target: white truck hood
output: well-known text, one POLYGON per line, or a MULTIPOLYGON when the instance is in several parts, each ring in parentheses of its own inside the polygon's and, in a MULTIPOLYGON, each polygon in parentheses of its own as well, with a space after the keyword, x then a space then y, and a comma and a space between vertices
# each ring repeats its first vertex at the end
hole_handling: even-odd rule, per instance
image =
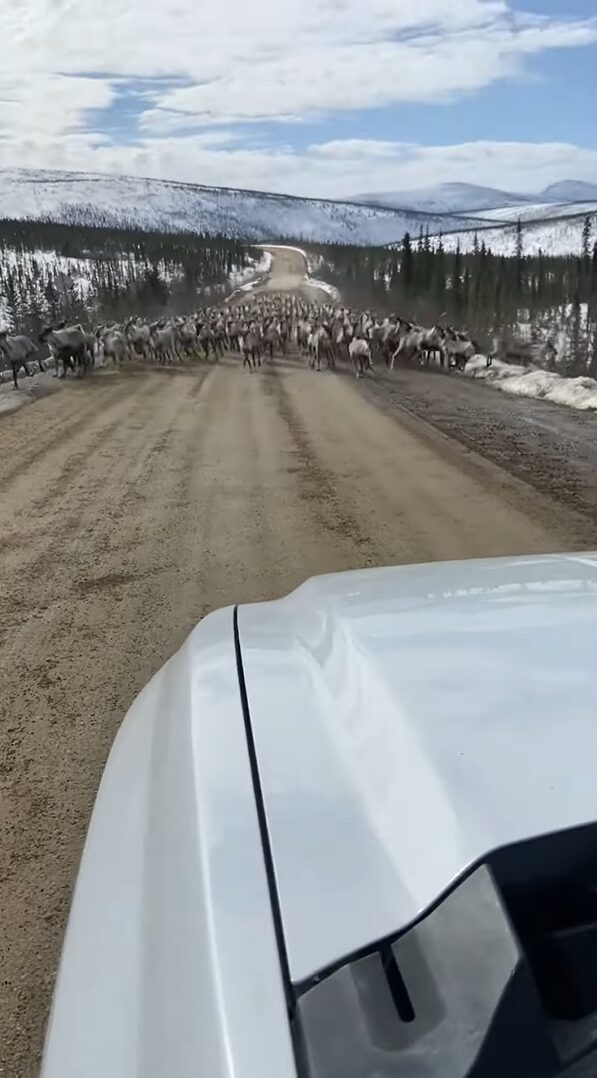
POLYGON ((238 610, 242 657, 292 981, 301 982, 378 939, 398 932, 417 919, 470 867, 503 845, 597 820, 597 556, 585 555, 492 560, 369 570, 314 578, 285 599, 238 610))
MULTIPOLYGON (((438 972, 432 989, 413 977, 414 990, 432 1002, 406 1030, 414 1045, 407 1075, 436 1074, 434 1060, 455 1059, 486 1040, 513 963, 523 964, 486 864, 468 873, 500 847, 597 821, 597 644, 597 554, 457 563, 347 573, 314 579, 283 600, 211 613, 136 700, 115 742, 100 786, 77 881, 47 1036, 42 1078, 296 1078, 296 1073, 329 1076, 395 1075, 391 1054, 380 1056, 376 1009, 364 1017, 348 964, 389 937, 406 970, 420 951, 438 972), (500 960, 465 980, 486 985, 483 1020, 477 1020, 478 1000, 441 988, 445 999, 460 1000, 460 1017, 429 1025, 435 991, 464 967, 441 950, 448 938, 461 941, 463 909, 486 915, 500 960), (342 1040, 327 1044, 327 1008, 347 1015, 342 1040), (295 1019, 303 1024, 309 1071, 297 1067, 293 1042, 295 1019), (342 1043, 348 1056, 328 1067, 328 1055, 342 1043)), ((363 958, 353 977, 369 977, 369 1001, 379 998, 378 952, 363 958)), ((397 1037, 386 998, 386 1040, 397 1037)), ((440 1076, 469 1072, 456 1064, 440 1076)), ((393 975, 386 945, 383 969, 393 975)))

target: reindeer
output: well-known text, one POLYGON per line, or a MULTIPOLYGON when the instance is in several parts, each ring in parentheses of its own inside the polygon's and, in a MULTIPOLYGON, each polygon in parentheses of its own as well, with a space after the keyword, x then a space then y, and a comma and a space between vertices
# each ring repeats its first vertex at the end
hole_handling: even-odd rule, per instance
POLYGON ((357 379, 364 374, 366 369, 373 369, 370 346, 367 340, 360 337, 352 340, 349 346, 349 353, 357 379))
POLYGON ((96 330, 96 336, 98 352, 100 352, 104 362, 111 361, 114 367, 118 368, 122 362, 127 360, 130 355, 129 346, 129 340, 126 334, 121 331, 118 326, 110 327, 99 326, 96 330))
POLYGON ((250 374, 261 364, 261 359, 259 349, 259 337, 253 323, 251 325, 243 332, 239 338, 239 344, 240 352, 243 357, 242 367, 248 366, 250 374))
POLYGON ((328 333, 324 326, 320 324, 311 334, 308 341, 309 353, 309 367, 321 372, 321 361, 322 355, 326 358, 327 366, 330 367, 330 362, 332 342, 328 333))
MULTIPOLYGON (((28 363, 37 353, 37 348, 29 338, 23 335, 9 336, 7 330, 1 330, 0 335, 0 352, 10 364, 12 371, 14 389, 18 389, 18 373, 23 367, 26 377, 33 377, 33 372, 29 370, 28 363)), ((40 359, 39 365, 43 372, 43 366, 40 359)))
POLYGON ((68 327, 62 322, 58 327, 46 326, 39 335, 39 342, 47 343, 54 356, 57 376, 60 377, 59 370, 59 362, 63 363, 63 373, 61 377, 65 377, 67 365, 72 368, 74 364, 78 374, 83 375, 89 371, 93 364, 93 349, 90 353, 89 336, 80 324, 68 327))

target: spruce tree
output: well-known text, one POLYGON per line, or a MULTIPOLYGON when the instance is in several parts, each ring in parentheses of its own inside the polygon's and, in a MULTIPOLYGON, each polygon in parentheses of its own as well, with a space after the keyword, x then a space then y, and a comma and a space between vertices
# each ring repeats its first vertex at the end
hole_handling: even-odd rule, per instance
POLYGON ((401 272, 401 282, 404 293, 407 294, 411 291, 413 283, 413 256, 410 233, 406 232, 404 236, 402 247, 401 272))

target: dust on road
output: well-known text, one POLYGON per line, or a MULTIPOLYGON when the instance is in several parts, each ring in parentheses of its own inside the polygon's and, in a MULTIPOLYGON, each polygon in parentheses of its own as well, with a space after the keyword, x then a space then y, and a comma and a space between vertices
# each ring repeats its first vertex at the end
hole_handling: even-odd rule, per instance
POLYGON ((286 593, 312 574, 356 567, 433 559, 556 550, 587 545, 591 528, 532 490, 444 438, 383 413, 350 379, 306 371, 302 361, 289 359, 249 376, 231 359, 215 367, 146 372, 73 384, 0 422, 0 533, 2 606, 0 612, 0 782, 0 896, 2 995, 0 1002, 0 1073, 6 1078, 29 1078, 37 1073, 45 1024, 72 886, 98 782, 115 732, 136 693, 206 612, 225 604, 271 598, 286 593))

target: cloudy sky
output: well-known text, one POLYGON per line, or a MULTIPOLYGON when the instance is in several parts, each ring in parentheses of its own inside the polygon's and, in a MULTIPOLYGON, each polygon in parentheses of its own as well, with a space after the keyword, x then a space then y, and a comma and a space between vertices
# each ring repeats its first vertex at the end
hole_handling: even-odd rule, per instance
POLYGON ((5 0, 0 5, 0 38, 4 44, 0 69, 0 167, 42 167, 125 173, 336 198, 362 192, 415 188, 445 181, 465 181, 529 191, 566 177, 597 181, 597 125, 594 112, 597 83, 597 12, 595 0, 224 0, 5 0))

